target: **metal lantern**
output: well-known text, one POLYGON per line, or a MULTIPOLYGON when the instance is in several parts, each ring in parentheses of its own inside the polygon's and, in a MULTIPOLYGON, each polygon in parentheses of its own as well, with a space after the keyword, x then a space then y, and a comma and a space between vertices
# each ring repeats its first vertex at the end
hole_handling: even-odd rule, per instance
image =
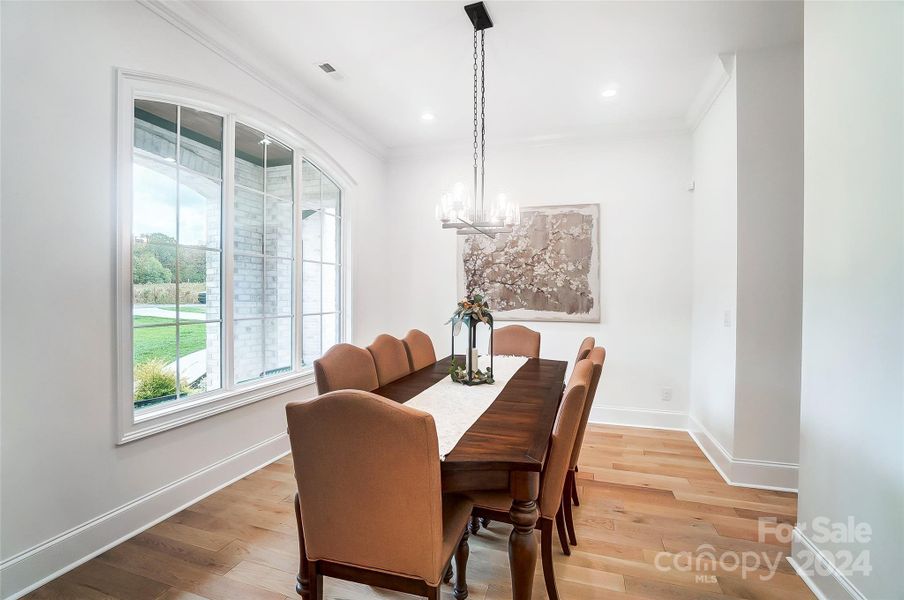
POLYGON ((449 321, 452 325, 451 337, 452 345, 452 363, 450 369, 450 375, 453 381, 467 385, 476 385, 494 382, 493 375, 493 319, 488 306, 481 295, 476 295, 472 298, 467 298, 459 302, 458 310, 449 321), (489 328, 489 348, 490 364, 486 372, 482 371, 479 364, 479 353, 477 347, 477 329, 482 324, 489 328), (463 326, 467 328, 468 338, 467 347, 464 356, 464 364, 459 364, 455 349, 455 339, 463 326))

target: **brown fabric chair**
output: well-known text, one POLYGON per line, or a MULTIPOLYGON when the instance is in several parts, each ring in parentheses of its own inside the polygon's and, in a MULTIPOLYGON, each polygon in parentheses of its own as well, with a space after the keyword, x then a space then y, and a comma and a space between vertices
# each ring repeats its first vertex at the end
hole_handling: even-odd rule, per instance
MULTIPOLYGON (((550 600, 558 600, 552 557, 552 538, 554 525, 558 532, 561 546, 565 555, 571 555, 565 532, 562 491, 567 476, 570 456, 579 427, 593 370, 593 363, 585 358, 576 365, 565 391, 554 426, 541 476, 540 490, 538 500, 539 517, 536 527, 541 530, 541 556, 547 593, 550 600)), ((495 520, 510 523, 509 511, 513 502, 508 491, 467 493, 474 502, 472 515, 482 519, 495 520)))
POLYGON ((309 590, 311 600, 321 600, 323 575, 437 599, 454 552, 456 561, 455 598, 466 598, 467 522, 473 504, 463 496, 441 494, 440 467, 436 429, 432 416, 365 391, 340 390, 307 401, 288 403, 286 411, 298 492, 296 498, 301 564, 296 591, 309 590))
POLYGON ((341 389, 355 389, 367 391, 371 391, 380 386, 373 357, 367 350, 349 344, 341 343, 333 346, 320 358, 314 361, 315 378, 317 383, 318 393, 322 394, 341 389))
POLYGON ((581 344, 575 360, 575 364, 581 360, 587 358, 590 352, 593 348, 595 344, 595 339, 592 337, 585 337, 581 344))
POLYGON ((493 333, 493 355, 507 355, 526 356, 530 358, 539 358, 540 352, 541 337, 540 333, 523 326, 515 324, 496 329, 493 333))
POLYGON ((407 375, 411 372, 407 352, 402 341, 388 334, 380 334, 367 349, 373 357, 380 387, 407 375))
POLYGON ((576 473, 578 469, 578 462, 590 413, 597 389, 606 355, 605 347, 594 347, 587 357, 593 364, 592 375, 584 408, 574 446, 571 454, 569 468, 563 492, 563 502, 564 516, 569 539, 571 545, 577 545, 576 536, 572 513, 572 504, 580 506, 576 482, 576 473))
POLYGON ((416 329, 411 329, 402 340, 404 344, 408 357, 409 363, 409 367, 412 372, 434 364, 436 360, 435 350, 431 338, 425 333, 416 329))

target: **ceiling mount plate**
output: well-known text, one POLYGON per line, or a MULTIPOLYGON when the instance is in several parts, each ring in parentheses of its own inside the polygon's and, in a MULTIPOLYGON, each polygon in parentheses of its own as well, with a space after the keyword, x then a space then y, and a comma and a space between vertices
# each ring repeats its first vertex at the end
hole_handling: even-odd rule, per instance
POLYGON ((464 8, 474 27, 475 31, 481 31, 493 27, 493 23, 489 15, 483 2, 478 2, 464 7, 464 8))

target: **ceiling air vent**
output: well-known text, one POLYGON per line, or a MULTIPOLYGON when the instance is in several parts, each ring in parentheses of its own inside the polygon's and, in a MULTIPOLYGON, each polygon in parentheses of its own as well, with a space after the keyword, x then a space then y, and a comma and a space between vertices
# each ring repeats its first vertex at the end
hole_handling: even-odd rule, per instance
POLYGON ((325 62, 325 63, 320 64, 318 65, 320 69, 324 71, 325 73, 330 74, 336 72, 336 69, 330 64, 325 62))

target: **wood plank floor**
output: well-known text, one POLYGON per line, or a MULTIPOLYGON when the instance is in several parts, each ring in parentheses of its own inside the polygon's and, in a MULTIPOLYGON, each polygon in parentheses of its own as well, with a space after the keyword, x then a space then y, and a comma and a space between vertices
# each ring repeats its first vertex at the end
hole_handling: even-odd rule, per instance
MULTIPOLYGON (((568 558, 556 547, 555 569, 562 599, 663 600, 773 599, 790 600, 815 598, 783 558, 791 548, 774 540, 758 541, 757 518, 770 516, 781 522, 793 522, 796 514, 796 494, 727 486, 686 433, 680 432, 592 425, 588 430, 579 473, 581 506, 574 510, 579 545, 568 558), (748 562, 755 555, 778 565, 772 578, 765 564, 744 577, 726 552, 747 552, 748 562), (656 568, 688 553, 701 558, 693 563, 697 570, 656 568)), ((294 489, 291 460, 287 457, 231 485, 26 596, 30 599, 181 600, 295 600, 294 578, 297 567, 297 544, 292 500, 294 489)), ((468 576, 471 599, 502 600, 511 597, 507 551, 508 525, 496 523, 472 537, 468 576)), ((403 595, 326 578, 324 597, 333 600, 412 598, 403 595)), ((539 600, 546 597, 539 563, 533 596, 539 600)), ((451 590, 447 586, 442 597, 451 600, 451 590)))

